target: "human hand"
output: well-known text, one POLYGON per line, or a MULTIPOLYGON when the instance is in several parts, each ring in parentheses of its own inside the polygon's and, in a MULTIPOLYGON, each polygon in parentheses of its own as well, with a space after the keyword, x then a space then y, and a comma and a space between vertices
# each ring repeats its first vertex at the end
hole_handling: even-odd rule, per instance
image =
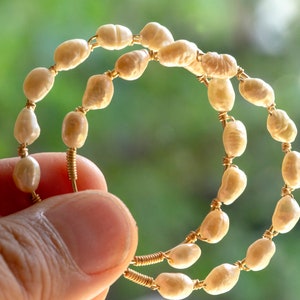
POLYGON ((83 192, 71 193, 71 185, 67 177, 65 163, 65 153, 44 153, 33 156, 40 162, 41 172, 41 181, 37 192, 45 201, 31 206, 29 195, 21 192, 15 187, 12 177, 13 168, 18 158, 0 159, 0 190, 1 194, 0 207, 0 260, 0 299, 4 300, 41 299, 62 299, 66 300, 105 299, 110 285, 123 273, 133 257, 137 246, 137 230, 135 222, 130 213, 123 203, 114 196, 108 193, 104 177, 98 168, 85 158, 78 156, 77 166, 78 172, 78 188, 83 192))

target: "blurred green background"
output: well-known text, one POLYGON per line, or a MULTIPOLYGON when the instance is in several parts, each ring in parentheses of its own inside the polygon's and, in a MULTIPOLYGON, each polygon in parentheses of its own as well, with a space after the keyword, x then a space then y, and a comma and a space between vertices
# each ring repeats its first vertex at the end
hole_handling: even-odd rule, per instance
MULTIPOLYGON (((115 23, 127 26, 136 34, 148 21, 157 21, 170 29, 176 39, 187 39, 196 43, 204 52, 209 51, 232 54, 251 77, 261 77, 273 86, 276 94, 277 107, 287 110, 298 126, 300 122, 299 96, 300 90, 300 13, 300 3, 296 0, 239 0, 190 0, 186 1, 98 0, 64 1, 0 0, 0 38, 1 42, 0 71, 0 149, 1 157, 15 156, 17 144, 13 137, 13 127, 16 116, 25 103, 22 88, 23 79, 32 68, 39 66, 50 67, 53 63, 53 53, 58 44, 68 39, 92 37, 98 26, 108 23, 115 23)), ((91 159, 101 168, 107 179, 109 191, 117 195, 127 204, 137 221, 140 235, 139 254, 168 249, 180 242, 189 231, 197 228, 208 211, 210 202, 216 194, 221 179, 223 150, 221 139, 222 129, 216 114, 207 102, 206 89, 186 70, 165 68, 156 63, 151 63, 143 76, 135 82, 126 82, 116 78, 114 100, 108 108, 102 111, 93 111, 88 114, 90 128, 88 140, 79 153, 91 159)), ((201 244, 203 254, 198 264, 186 272, 190 277, 203 279, 213 267, 225 262, 233 263, 244 257, 248 245, 258 238, 271 223, 271 217, 283 184, 280 171, 283 154, 279 143, 273 142, 266 129, 266 111, 245 102, 237 93, 236 102, 232 115, 243 121, 247 128, 249 141, 246 153, 234 162, 248 174, 248 187, 240 199, 230 206, 224 208, 231 220, 230 231, 224 240, 216 245, 201 244)), ((60 138, 61 125, 64 115, 79 105, 88 77, 112 68, 120 53, 96 49, 88 60, 75 70, 60 73, 56 78, 55 86, 44 101, 38 103, 36 111, 42 131, 39 139, 30 149, 31 153, 46 151, 64 151, 65 147, 60 138)), ((266 300, 294 300, 300 297, 300 242, 299 223, 291 233, 276 237, 277 252, 268 268, 260 272, 243 272, 237 285, 231 292, 215 298, 226 300, 266 300)), ((135 285, 122 278, 111 288, 108 300, 133 300, 161 299, 157 293, 135 285)), ((142 270, 154 277, 160 272, 171 270, 164 264, 142 270)), ((203 291, 196 291, 188 299, 214 299, 203 291)), ((298 137, 293 148, 300 149, 298 137)), ((294 197, 300 198, 297 190, 294 197)), ((238 81, 233 80, 236 89, 238 81)))

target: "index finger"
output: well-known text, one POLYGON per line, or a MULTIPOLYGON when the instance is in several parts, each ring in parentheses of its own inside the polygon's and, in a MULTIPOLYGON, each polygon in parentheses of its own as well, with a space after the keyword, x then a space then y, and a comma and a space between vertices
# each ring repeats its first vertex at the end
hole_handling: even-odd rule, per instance
MULTIPOLYGON (((43 199, 45 199, 57 195, 73 192, 71 183, 68 177, 66 163, 66 153, 40 153, 31 155, 39 162, 41 170, 41 178, 39 186, 36 192, 43 199)), ((14 158, 10 158, 0 159, 0 216, 4 216, 23 209, 31 205, 32 205, 31 195, 27 193, 24 193, 17 188, 12 177, 14 166, 20 158, 16 157, 14 158)), ((96 189, 100 190, 107 191, 107 185, 103 174, 96 165, 86 158, 81 156, 77 156, 77 166, 78 178, 77 182, 78 190, 96 189)))

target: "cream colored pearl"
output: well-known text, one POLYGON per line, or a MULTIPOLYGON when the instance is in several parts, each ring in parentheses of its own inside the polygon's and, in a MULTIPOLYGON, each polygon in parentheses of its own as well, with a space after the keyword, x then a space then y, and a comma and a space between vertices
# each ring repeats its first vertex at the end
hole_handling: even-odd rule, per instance
POLYGON ((233 107, 235 99, 235 93, 231 82, 230 79, 224 79, 214 78, 209 81, 208 90, 208 98, 211 105, 214 109, 220 112, 226 112, 230 111, 233 107))
POLYGON ((246 148, 247 144, 247 134, 246 129, 244 125, 241 121, 236 120, 234 121, 227 122, 225 127, 223 131, 223 142, 225 150, 226 153, 228 157, 236 157, 241 156, 244 152, 246 148))
POLYGON ((73 39, 64 42, 57 47, 54 53, 55 69, 57 71, 69 70, 74 68, 76 67, 86 59, 89 55, 91 50, 90 49, 88 42, 82 39, 73 39))
POLYGON ((159 49, 158 54, 158 58, 160 63, 165 66, 170 67, 185 67, 189 65, 196 59, 197 55, 198 48, 195 44, 185 40, 179 40, 170 44, 159 49))
POLYGON ((237 69, 238 67, 235 58, 230 55, 226 54, 219 54, 215 52, 209 52, 207 53, 202 55, 201 58, 202 66, 205 73, 208 77, 215 78, 220 78, 224 79, 234 77, 237 73, 237 69))
POLYGON ((82 103, 83 107, 91 110, 100 109, 107 107, 110 103, 113 96, 114 91, 114 87, 110 76, 103 74, 98 75, 94 75, 89 78, 87 84, 86 89, 83 96, 82 103))
POLYGON ((40 180, 40 168, 38 163, 34 158, 30 156, 26 156, 26 157, 20 159, 17 163, 14 168, 13 174, 13 178, 16 185, 21 191, 25 192, 30 193, 34 192, 37 188, 39 184, 40 180))
POLYGON ((247 78, 239 82, 239 90, 241 95, 248 101, 253 104, 257 106, 268 107, 274 104, 275 98, 274 92, 271 86, 262 80, 257 78, 247 78))
POLYGON ((300 209, 299 205, 296 200, 289 195, 286 195, 279 200, 274 211, 272 218, 272 224, 273 228, 276 232, 283 233, 281 234, 286 233, 292 230, 299 220, 300 216, 300 209))
POLYGON ((168 261, 169 265, 175 268, 180 269, 184 269, 189 267, 193 265, 199 258, 201 254, 201 250, 199 246, 195 244, 188 243, 186 244, 181 244, 177 246, 172 249, 167 253, 168 261))
POLYGON ((285 154, 282 164, 282 175, 285 183, 290 187, 295 189, 300 187, 300 153, 296 151, 292 151, 285 154))
POLYGON ((49 69, 41 67, 40 67, 33 69, 26 77, 23 84, 23 90, 26 97, 26 98, 32 102, 37 102, 41 100, 46 96, 53 86, 54 82, 55 74, 55 72, 49 70, 49 69))
POLYGON ((99 27, 96 32, 96 38, 98 45, 106 49, 111 50, 118 50, 124 48, 132 43, 133 37, 132 33, 127 27, 120 25, 108 24, 99 27))
POLYGON ((136 50, 125 54, 120 57, 116 62, 115 67, 115 71, 118 72, 120 78, 127 80, 135 80, 139 78, 144 72, 148 65, 149 59, 150 61, 150 56, 148 51, 144 49, 140 50, 136 50))
POLYGON ((204 69, 203 71, 202 63, 196 59, 193 62, 187 66, 183 67, 193 74, 197 76, 201 76, 201 75, 205 74, 204 69))
POLYGON ((63 121, 62 132, 62 138, 67 147, 72 148, 79 148, 83 146, 87 137, 88 133, 88 123, 85 114, 79 111, 75 111, 73 112, 69 112, 65 117, 63 121))
POLYGON ((213 295, 217 295, 225 293, 232 289, 235 286, 239 279, 240 271, 239 267, 231 264, 225 263, 214 268, 208 275, 205 279, 204 281, 204 285, 203 289, 209 294, 213 295))
POLYGON ((223 211, 218 209, 216 209, 209 212, 202 222, 196 233, 200 235, 200 239, 205 241, 209 243, 218 243, 227 233, 229 229, 229 218, 227 214, 223 211))
POLYGON ((143 46, 155 51, 169 44, 174 42, 173 36, 172 35, 170 31, 165 27, 155 22, 151 22, 147 24, 146 24, 144 28, 142 29, 140 33, 141 43, 143 46))
POLYGON ((217 195, 217 199, 227 205, 231 204, 232 203, 242 194, 246 187, 247 183, 247 177, 244 172, 237 167, 228 167, 224 172, 222 178, 222 182, 217 195))
POLYGON ((276 109, 271 112, 268 116, 267 121, 267 128, 272 137, 277 141, 284 143, 292 143, 295 139, 297 135, 297 128, 294 122, 293 122, 285 111, 278 109, 276 109))
POLYGON ((162 297, 166 299, 170 299, 177 300, 183 299, 187 297, 192 293, 194 284, 193 280, 188 277, 187 275, 179 273, 160 273, 155 280, 155 282, 159 287, 158 291, 162 297))
POLYGON ((250 269, 253 271, 258 271, 263 269, 267 267, 276 250, 276 247, 273 241, 265 238, 262 238, 257 240, 249 246, 247 252, 245 260, 245 265, 250 269))
POLYGON ((21 111, 18 116, 15 123, 14 130, 14 135, 16 139, 20 144, 24 144, 29 145, 31 144, 39 137, 40 133, 40 128, 38 124, 36 116, 33 109, 25 107, 21 111))

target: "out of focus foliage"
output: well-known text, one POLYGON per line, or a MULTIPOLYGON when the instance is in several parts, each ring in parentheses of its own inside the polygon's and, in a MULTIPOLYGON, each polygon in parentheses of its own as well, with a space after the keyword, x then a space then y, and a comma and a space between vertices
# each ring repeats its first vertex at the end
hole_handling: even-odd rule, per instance
MULTIPOLYGON (((206 1, 202 0, 179 1, 101 0, 60 1, 56 0, 1 0, 0 5, 1 48, 0 65, 0 157, 16 156, 17 144, 13 137, 13 126, 17 114, 25 102, 22 90, 23 79, 32 68, 39 66, 50 67, 53 63, 52 56, 56 46, 67 39, 91 37, 99 25, 110 23, 126 25, 136 34, 148 21, 157 21, 170 29, 176 39, 185 39, 195 42, 202 51, 213 51, 232 54, 250 76, 262 78, 274 87, 278 107, 287 110, 298 126, 300 122, 299 96, 300 90, 300 27, 299 0, 225 0, 206 1)), ((88 141, 79 153, 88 157, 100 167, 106 176, 110 192, 116 194, 127 204, 137 221, 140 232, 139 254, 168 249, 181 241, 188 232, 196 228, 209 210, 209 204, 216 194, 221 179, 223 150, 221 139, 222 129, 218 121, 217 114, 208 103, 205 88, 187 71, 175 68, 167 69, 154 62, 149 65, 143 77, 135 82, 127 82, 115 79, 115 94, 112 104, 104 111, 93 111, 88 114, 90 128, 88 141)), ((212 268, 224 262, 234 262, 245 257, 247 246, 261 236, 270 223, 273 210, 281 192, 282 182, 280 170, 283 155, 280 144, 273 141, 267 132, 265 124, 267 113, 264 109, 252 106, 244 101, 237 93, 236 102, 232 115, 243 121, 247 128, 249 141, 246 153, 234 162, 248 174, 248 187, 242 197, 232 205, 224 208, 230 217, 231 225, 229 235, 217 245, 201 244, 203 255, 197 265, 187 272, 191 277, 203 279, 212 268)), ((65 147, 60 138, 61 123, 65 114, 80 104, 88 76, 114 68, 114 62, 121 53, 95 49, 88 61, 74 70, 60 73, 56 78, 55 86, 46 99, 38 103, 36 111, 42 131, 40 138, 30 149, 31 153, 45 151, 64 151, 65 147)), ((219 299, 244 300, 294 300, 300 297, 300 251, 299 224, 292 233, 276 237, 277 252, 268 268, 260 272, 243 272, 236 287, 219 299)), ((121 279, 111 289, 108 300, 134 300, 160 299, 159 295, 121 279)), ((146 269, 145 273, 154 276, 162 271, 170 271, 166 264, 146 269)), ((188 299, 214 299, 203 291, 196 291, 188 299)), ((300 149, 299 137, 293 145, 295 150, 300 149)), ((300 196, 296 190, 296 200, 300 196)), ((237 81, 233 79, 236 89, 237 81)))

